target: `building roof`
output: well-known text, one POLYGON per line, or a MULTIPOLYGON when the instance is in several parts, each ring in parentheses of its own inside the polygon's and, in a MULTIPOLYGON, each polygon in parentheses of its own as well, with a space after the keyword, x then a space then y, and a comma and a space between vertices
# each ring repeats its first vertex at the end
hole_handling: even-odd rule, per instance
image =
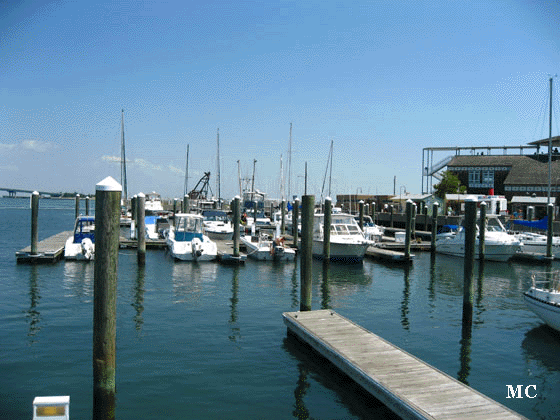
MULTIPOLYGON (((504 181, 504 185, 548 185, 548 162, 541 162, 528 155, 489 155, 487 156, 481 155, 469 156, 455 156, 451 162, 447 165, 448 169, 453 171, 454 168, 465 167, 509 167, 509 173, 504 181)), ((551 168, 551 182, 554 186, 560 184, 560 160, 552 161, 551 168)))

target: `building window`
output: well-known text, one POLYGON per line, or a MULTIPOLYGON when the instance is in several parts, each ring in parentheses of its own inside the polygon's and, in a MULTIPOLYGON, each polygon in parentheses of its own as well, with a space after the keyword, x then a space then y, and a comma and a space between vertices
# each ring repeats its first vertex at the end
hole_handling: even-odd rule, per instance
POLYGON ((477 170, 472 170, 470 171, 469 172, 469 186, 474 187, 479 185, 480 184, 481 176, 481 172, 477 170))
POLYGON ((489 184, 493 186, 494 184, 494 172, 491 170, 483 170, 482 173, 482 183, 485 184, 489 184))

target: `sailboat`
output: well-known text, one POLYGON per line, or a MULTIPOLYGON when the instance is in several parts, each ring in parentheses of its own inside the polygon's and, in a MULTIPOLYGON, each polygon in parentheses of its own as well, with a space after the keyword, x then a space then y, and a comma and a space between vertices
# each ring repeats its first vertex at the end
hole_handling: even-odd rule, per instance
MULTIPOLYGON (((560 290, 559 272, 549 273, 540 274, 540 278, 538 278, 539 274, 532 275, 532 285, 528 291, 524 292, 524 299, 527 306, 548 325, 554 329, 560 332, 560 290), (541 279, 544 275, 544 280, 541 279)), ((549 142, 548 147, 549 161, 548 184, 548 196, 550 200, 551 186, 551 167, 552 145, 552 76, 550 79, 550 110, 549 133, 549 142)))

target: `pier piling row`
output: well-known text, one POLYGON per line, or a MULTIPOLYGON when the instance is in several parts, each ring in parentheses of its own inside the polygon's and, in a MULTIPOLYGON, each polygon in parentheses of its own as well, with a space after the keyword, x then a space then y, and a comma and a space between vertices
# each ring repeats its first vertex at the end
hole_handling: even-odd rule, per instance
POLYGON ((284 312, 283 318, 289 332, 310 346, 403 419, 505 420, 526 418, 444 373, 331 310, 316 310, 301 312, 284 312))

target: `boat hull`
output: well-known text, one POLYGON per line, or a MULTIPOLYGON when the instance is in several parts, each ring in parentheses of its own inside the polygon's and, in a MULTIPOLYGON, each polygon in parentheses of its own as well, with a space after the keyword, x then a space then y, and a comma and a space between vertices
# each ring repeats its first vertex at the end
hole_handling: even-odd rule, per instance
MULTIPOLYGON (((506 262, 520 249, 520 245, 497 245, 485 244, 485 252, 484 254, 485 260, 502 262, 506 262)), ((464 245, 455 243, 444 243, 447 241, 443 240, 436 243, 436 252, 441 254, 464 258, 464 245)), ((475 245, 475 259, 479 259, 479 253, 478 244, 475 245)))
POLYGON ((177 260, 188 261, 214 261, 217 257, 217 247, 215 243, 206 238, 200 242, 200 246, 196 246, 193 248, 193 241, 177 241, 173 239, 168 239, 168 246, 171 256, 177 260))
MULTIPOLYGON (((358 263, 362 262, 366 251, 369 245, 367 242, 361 243, 348 242, 346 243, 340 243, 331 241, 330 246, 330 261, 336 262, 353 263, 358 263)), ((322 260, 323 258, 323 241, 314 240, 312 249, 313 257, 322 260)))
POLYGON ((94 259, 95 249, 95 245, 91 242, 83 244, 74 242, 74 236, 68 238, 65 244, 64 255, 65 260, 89 261, 94 259))
POLYGON ((270 241, 260 242, 252 242, 248 237, 241 237, 240 239, 242 244, 246 247, 248 257, 260 261, 294 261, 296 256, 295 250, 287 247, 277 248, 272 247, 270 241))
POLYGON ((560 295, 560 292, 552 292, 539 290, 532 287, 529 291, 524 293, 524 299, 528 307, 540 318, 548 325, 555 330, 560 332, 560 304, 554 301, 547 300, 548 294, 553 293, 560 295))
POLYGON ((233 236, 233 231, 214 231, 206 229, 205 228, 205 233, 210 239, 215 240, 232 240, 233 236))

